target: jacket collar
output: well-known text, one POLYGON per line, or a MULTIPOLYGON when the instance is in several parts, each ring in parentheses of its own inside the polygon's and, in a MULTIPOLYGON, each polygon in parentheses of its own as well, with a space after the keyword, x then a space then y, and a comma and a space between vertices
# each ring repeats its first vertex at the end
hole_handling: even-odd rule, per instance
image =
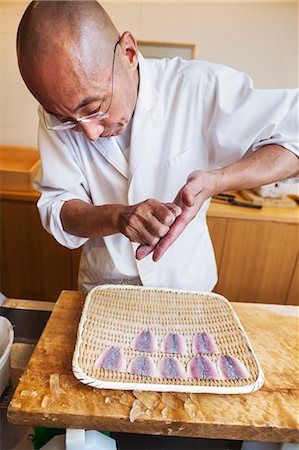
POLYGON ((141 162, 147 160, 152 143, 152 137, 160 120, 158 116, 156 105, 158 100, 158 94, 155 82, 155 72, 153 66, 153 62, 148 61, 139 53, 139 74, 140 78, 139 91, 133 118, 131 137, 130 162, 130 172, 132 176, 134 171, 141 162))
POLYGON ((146 59, 139 53, 138 59, 139 63, 139 89, 137 101, 135 111, 141 104, 148 112, 153 107, 158 99, 158 93, 156 87, 153 70, 153 63, 146 59))
POLYGON ((109 163, 117 169, 125 178, 129 178, 139 163, 145 158, 147 153, 150 148, 151 138, 159 121, 158 115, 153 112, 158 99, 158 95, 155 83, 155 79, 152 64, 148 61, 139 53, 138 62, 139 60, 139 89, 135 108, 133 118, 131 135, 130 154, 130 160, 129 165, 121 151, 115 152, 115 143, 113 138, 101 138, 93 143, 109 163))

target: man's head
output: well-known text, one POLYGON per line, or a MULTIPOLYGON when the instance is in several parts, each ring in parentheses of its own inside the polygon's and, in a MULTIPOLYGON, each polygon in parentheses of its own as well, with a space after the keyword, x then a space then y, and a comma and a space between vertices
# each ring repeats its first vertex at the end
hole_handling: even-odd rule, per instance
POLYGON ((77 119, 99 110, 103 113, 109 106, 109 117, 99 121, 92 121, 78 125, 75 130, 83 131, 89 139, 96 140, 100 135, 104 137, 121 133, 132 116, 135 106, 138 89, 138 58, 136 41, 129 32, 125 32, 121 37, 109 17, 97 1, 63 1, 35 1, 30 3, 21 20, 17 37, 17 51, 19 67, 24 81, 31 92, 48 112, 53 113, 61 121, 77 119), (119 39, 119 44, 115 47, 119 39))

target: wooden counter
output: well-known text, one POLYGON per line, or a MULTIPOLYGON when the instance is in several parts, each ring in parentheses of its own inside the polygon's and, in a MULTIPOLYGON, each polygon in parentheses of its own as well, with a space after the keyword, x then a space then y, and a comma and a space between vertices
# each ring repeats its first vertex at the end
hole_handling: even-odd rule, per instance
POLYGON ((11 190, 0 190, 0 197, 1 199, 12 200, 24 200, 37 202, 40 197, 40 193, 38 191, 34 190, 21 191, 11 190))
MULTIPOLYGON (((232 219, 239 219, 249 221, 263 221, 281 223, 288 223, 299 224, 299 207, 293 208, 264 207, 261 209, 256 209, 231 205, 215 203, 211 202, 207 215, 209 217, 214 217, 232 219)), ((240 194, 236 194, 236 200, 243 201, 247 201, 242 198, 240 194)))
POLYGON ((94 389, 82 384, 73 376, 71 368, 72 357, 75 345, 77 329, 85 296, 77 292, 65 291, 60 295, 52 314, 16 390, 8 409, 8 417, 10 422, 21 425, 35 425, 53 427, 96 429, 137 433, 201 437, 256 441, 289 442, 299 442, 297 356, 298 358, 298 307, 259 305, 237 303, 233 306, 247 333, 264 372, 265 384, 258 392, 244 395, 192 394, 188 400, 189 408, 184 407, 184 401, 179 398, 177 409, 170 409, 166 418, 162 412, 166 408, 161 399, 156 408, 147 415, 140 416, 132 423, 128 418, 135 396, 128 390, 124 398, 124 391, 106 391, 94 389), (50 389, 49 380, 51 374, 59 374, 61 392, 56 395, 50 389), (193 413, 190 417, 190 405, 193 413))

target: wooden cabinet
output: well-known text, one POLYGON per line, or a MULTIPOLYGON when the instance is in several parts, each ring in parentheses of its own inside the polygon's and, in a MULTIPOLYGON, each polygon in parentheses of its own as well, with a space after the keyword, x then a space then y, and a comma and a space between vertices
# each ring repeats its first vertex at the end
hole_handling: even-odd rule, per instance
MULTIPOLYGON (((298 224, 298 210, 282 210, 278 208, 265 208, 261 211, 227 205, 211 204, 207 219, 215 251, 219 276, 219 280, 214 290, 232 301, 292 304, 298 304, 299 291, 298 224)), ((71 251, 58 244, 41 226, 36 204, 39 195, 35 192, 18 194, 11 191, 1 194, 1 290, 7 297, 47 300, 55 301, 63 289, 77 289, 77 279, 80 250, 71 251)))
POLYGON ((224 244, 226 236, 227 228, 227 224, 228 220, 223 218, 211 217, 207 217, 207 221, 210 234, 213 244, 217 265, 218 268, 220 268, 222 259, 224 244))
POLYGON ((10 199, 2 199, 1 204, 1 290, 7 297, 55 301, 62 289, 77 289, 78 255, 78 251, 73 252, 59 245, 42 227, 36 205, 36 200, 10 199))
MULTIPOLYGON (((287 295, 286 304, 297 305, 299 304, 299 251, 298 253, 296 263, 292 276, 292 280, 290 284, 288 293, 287 295)), ((298 246, 299 237, 297 240, 297 244, 298 246)))
POLYGON ((227 205, 211 204, 208 213, 208 224, 214 247, 218 269, 218 282, 214 290, 232 301, 290 304, 299 304, 299 220, 298 209, 264 208, 260 211, 227 205))
MULTIPOLYGON (((289 289, 291 284, 298 251, 298 226, 294 224, 269 223, 256 221, 228 220, 226 235, 221 262, 219 269, 219 281, 216 290, 232 301, 243 301, 265 303, 286 303, 289 289)), ((295 295, 289 298, 290 303, 295 301, 295 295)))

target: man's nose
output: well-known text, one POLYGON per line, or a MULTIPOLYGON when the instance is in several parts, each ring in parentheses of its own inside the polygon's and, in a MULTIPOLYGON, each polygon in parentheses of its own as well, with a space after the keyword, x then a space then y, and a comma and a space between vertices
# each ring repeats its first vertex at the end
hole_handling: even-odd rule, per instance
POLYGON ((104 127, 103 123, 86 122, 82 122, 78 124, 81 129, 89 140, 94 141, 98 139, 104 131, 104 127))

